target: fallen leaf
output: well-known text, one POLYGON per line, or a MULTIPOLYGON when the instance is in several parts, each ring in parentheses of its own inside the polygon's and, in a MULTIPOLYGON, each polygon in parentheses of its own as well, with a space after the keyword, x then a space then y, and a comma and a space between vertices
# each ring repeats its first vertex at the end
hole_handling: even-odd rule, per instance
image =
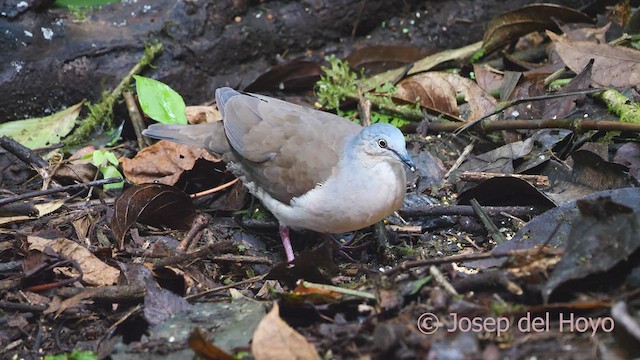
POLYGON ((210 122, 222 120, 222 116, 218 109, 213 106, 187 106, 185 111, 187 118, 189 124, 197 124, 206 122, 210 122))
POLYGON ((457 104, 457 98, 458 94, 463 95, 470 108, 468 113, 461 116, 466 120, 471 121, 482 117, 494 111, 498 103, 473 81, 456 74, 441 72, 428 72, 412 76, 400 82, 397 87, 397 91, 394 97, 412 103, 418 101, 421 106, 455 117, 459 116, 461 112, 457 104))
MULTIPOLYGON (((564 247, 571 230, 582 217, 576 204, 578 200, 571 200, 561 204, 557 207, 551 209, 529 221, 512 239, 495 247, 491 252, 498 253, 519 249, 529 249, 535 246, 544 245, 555 247, 564 247)), ((632 208, 635 214, 640 211, 640 188, 623 188, 619 189, 600 191, 583 197, 582 200, 592 200, 604 197, 610 198, 614 202, 632 208)), ((465 266, 484 268, 500 266, 508 260, 501 258, 496 258, 463 262, 465 266)))
POLYGON ((617 87, 637 86, 640 82, 640 51, 625 47, 606 44, 599 44, 587 41, 573 41, 549 31, 547 31, 547 35, 553 40, 557 52, 563 61, 570 69, 576 73, 580 73, 587 65, 592 58, 594 61, 591 77, 594 84, 600 87, 612 86, 617 87))
POLYGON ((413 67, 407 72, 406 66, 401 67, 383 72, 374 76, 369 79, 361 90, 364 92, 374 89, 378 85, 388 82, 393 83, 397 82, 397 79, 405 74, 410 75, 424 72, 436 66, 445 62, 457 59, 465 59, 480 49, 482 42, 476 42, 476 43, 457 49, 449 49, 425 57, 415 62, 413 67))
POLYGON ((487 54, 510 42, 518 39, 519 37, 535 31, 542 31, 548 29, 557 29, 557 22, 570 23, 589 23, 593 22, 591 18, 583 13, 567 7, 553 4, 534 4, 501 14, 490 21, 484 34, 482 47, 487 54))
POLYGON ((457 205, 466 205, 470 204, 471 199, 476 199, 481 205, 488 206, 528 206, 543 207, 548 209, 555 207, 555 203, 543 193, 526 181, 522 179, 507 176, 505 177, 497 177, 486 180, 474 187, 459 194, 457 205))
POLYGON ((473 67, 477 84, 486 92, 489 93, 489 92, 501 89, 503 82, 504 73, 490 67, 486 65, 473 64, 473 67))
POLYGON ((577 205, 580 212, 580 217, 572 226, 571 231, 567 239, 563 256, 552 273, 548 282, 544 287, 543 296, 546 303, 551 294, 563 284, 575 279, 583 279, 589 275, 600 274, 609 270, 621 262, 628 260, 632 253, 640 247, 640 239, 637 235, 640 230, 640 215, 636 210, 613 201, 608 197, 603 197, 590 200, 578 200, 577 205))
POLYGON ((633 142, 628 142, 620 147, 618 150, 617 150, 612 162, 623 165, 629 168, 629 175, 633 177, 638 181, 640 181, 640 144, 633 142))
POLYGON ((17 141, 21 144, 31 149, 41 148, 49 146, 53 144, 60 143, 61 139, 69 133, 75 125, 75 122, 80 112, 83 101, 68 108, 55 113, 49 116, 39 118, 35 118, 6 122, 0 125, 0 134, 5 135, 17 141))
POLYGON ((189 196, 177 188, 162 184, 142 184, 126 189, 116 200, 114 206, 114 213, 111 223, 111 227, 119 247, 123 249, 125 232, 137 221, 156 226, 167 226, 187 231, 196 215, 194 204, 189 196))
POLYGON ((252 353, 256 360, 303 359, 320 359, 315 347, 311 344, 299 333, 292 328, 284 321, 280 318, 278 304, 276 303, 271 311, 264 317, 255 330, 251 347, 252 353))
POLYGON ((34 236, 28 236, 27 240, 30 250, 36 250, 43 252, 46 247, 49 247, 56 252, 68 258, 76 261, 79 265, 83 272, 82 282, 92 286, 102 286, 115 284, 120 273, 120 271, 104 263, 83 246, 71 240, 63 238, 52 240, 34 236))
POLYGON ((201 358, 207 360, 235 360, 236 358, 230 355, 223 350, 216 346, 210 343, 202 334, 199 328, 197 326, 191 333, 188 339, 188 344, 191 349, 201 358))
POLYGON ((192 169, 198 159, 202 159, 213 162, 219 162, 223 160, 202 148, 184 145, 164 140, 161 140, 153 145, 142 150, 132 159, 124 158, 119 159, 122 164, 123 172, 126 178, 130 181, 136 184, 149 183, 159 183, 169 185, 174 185, 179 179, 184 172, 192 169))
POLYGON ((634 185, 628 173, 628 169, 624 166, 619 164, 607 161, 598 155, 590 151, 584 150, 579 150, 572 153, 571 157, 574 161, 572 175, 572 182, 594 189, 600 190, 609 189, 630 187, 634 185))
POLYGON ((161 323, 171 317, 181 313, 185 312, 190 308, 190 304, 182 297, 166 289, 160 288, 159 285, 149 280, 146 284, 146 288, 144 300, 144 316, 148 323, 152 325, 156 325, 161 323))

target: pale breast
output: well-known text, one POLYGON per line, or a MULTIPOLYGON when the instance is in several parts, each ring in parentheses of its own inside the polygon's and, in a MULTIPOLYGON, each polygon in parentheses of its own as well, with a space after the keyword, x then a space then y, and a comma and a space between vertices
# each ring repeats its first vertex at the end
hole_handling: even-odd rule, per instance
POLYGON ((294 227, 299 227, 325 233, 339 233, 357 230, 375 223, 394 212, 401 206, 405 196, 406 184, 405 172, 401 164, 384 162, 359 173, 359 177, 354 177, 350 174, 343 174, 332 179, 324 184, 317 187, 300 197, 292 199, 290 211, 274 213, 282 223, 294 227))

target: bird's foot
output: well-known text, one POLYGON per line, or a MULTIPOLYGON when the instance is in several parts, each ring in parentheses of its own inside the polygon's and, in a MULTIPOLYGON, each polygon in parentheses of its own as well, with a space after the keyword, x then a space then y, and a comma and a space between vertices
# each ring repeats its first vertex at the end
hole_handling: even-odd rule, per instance
POLYGON ((284 248, 288 263, 292 263, 293 262, 295 257, 293 251, 290 239, 289 232, 289 228, 286 226, 280 223, 279 228, 279 232, 284 248))

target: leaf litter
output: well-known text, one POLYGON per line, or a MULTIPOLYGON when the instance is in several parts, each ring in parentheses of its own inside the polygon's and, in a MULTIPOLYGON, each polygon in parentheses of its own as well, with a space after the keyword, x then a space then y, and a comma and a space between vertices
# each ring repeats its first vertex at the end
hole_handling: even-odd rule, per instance
MULTIPOLYGON (((610 114, 600 89, 615 87, 632 107, 638 100, 638 51, 625 44, 607 44, 603 39, 615 37, 614 27, 567 26, 558 23, 591 20, 573 9, 541 4, 506 13, 488 25, 484 43, 433 53, 410 47, 369 46, 352 53, 353 66, 369 81, 360 91, 391 81, 397 90, 390 98, 400 103, 417 103, 423 116, 422 123, 404 126, 413 156, 433 169, 421 172, 415 186, 401 212, 411 214, 353 234, 338 234, 324 242, 309 232, 293 233, 297 257, 295 264, 283 263, 274 218, 230 187, 193 200, 194 187, 203 187, 202 165, 216 170, 206 180, 222 186, 228 179, 220 159, 202 150, 161 141, 141 151, 122 151, 119 163, 130 186, 122 192, 76 190, 24 200, 27 207, 50 205, 35 216, 4 223, 1 235, 0 300, 7 326, 0 330, 2 356, 28 353, 30 345, 22 335, 38 331, 36 321, 47 325, 42 338, 53 332, 73 348, 86 348, 116 359, 136 358, 143 354, 211 358, 252 357, 259 359, 340 357, 441 358, 524 356, 558 354, 572 358, 592 349, 593 336, 601 345, 597 354, 604 359, 612 350, 637 357, 640 339, 636 336, 640 258, 638 235, 638 128, 630 115, 610 114), (523 44, 553 44, 551 54, 512 63, 523 44), (546 339, 534 338, 521 324, 543 323, 546 339), (352 263, 338 256, 345 247, 362 248, 352 263), (629 332, 623 342, 604 326, 615 320, 616 330, 629 332), (560 326, 562 316, 572 316, 572 332, 560 326), (468 123, 463 132, 433 135, 448 126, 452 131, 468 123), (185 239, 197 247, 189 250, 179 248, 185 239), (209 212, 211 220, 201 224, 200 212, 209 212), (437 317, 433 334, 427 316, 437 317), (511 327, 497 329, 506 318, 511 327)), ((306 93, 320 76, 321 62, 303 57, 276 66, 251 83, 255 90, 306 93)), ((89 182, 97 172, 78 162, 80 151, 74 160, 48 163, 55 182, 89 182)), ((170 91, 149 115, 176 117, 170 102, 185 106, 170 91)), ((3 176, 2 181, 18 194, 32 170, 28 164, 20 177, 3 176)), ((217 117, 210 108, 190 109, 183 110, 211 122, 217 117)), ((63 350, 55 341, 45 340, 42 346, 51 354, 63 350)), ((54 138, 34 147, 48 146, 61 140, 54 138)))

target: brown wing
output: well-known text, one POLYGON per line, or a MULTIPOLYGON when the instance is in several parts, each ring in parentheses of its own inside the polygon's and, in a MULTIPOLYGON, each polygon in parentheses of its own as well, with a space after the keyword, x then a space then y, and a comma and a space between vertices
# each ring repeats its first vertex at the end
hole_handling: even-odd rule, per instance
POLYGON ((227 98, 225 104, 218 104, 223 107, 225 132, 232 147, 239 156, 236 160, 241 162, 253 180, 273 197, 287 204, 292 197, 300 196, 326 180, 337 163, 344 146, 346 139, 356 134, 361 130, 360 126, 335 115, 263 96, 241 94, 227 98))

